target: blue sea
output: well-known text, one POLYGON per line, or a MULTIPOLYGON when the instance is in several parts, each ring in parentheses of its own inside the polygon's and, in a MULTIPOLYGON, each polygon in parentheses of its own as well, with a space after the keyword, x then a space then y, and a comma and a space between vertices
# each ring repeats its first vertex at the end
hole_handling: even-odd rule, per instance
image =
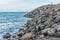
POLYGON ((12 34, 16 32, 21 28, 22 28, 22 24, 23 25, 28 21, 26 20, 31 20, 29 18, 23 17, 27 12, 0 12, 0 40, 4 40, 2 37, 3 34, 7 33, 11 33, 12 34))

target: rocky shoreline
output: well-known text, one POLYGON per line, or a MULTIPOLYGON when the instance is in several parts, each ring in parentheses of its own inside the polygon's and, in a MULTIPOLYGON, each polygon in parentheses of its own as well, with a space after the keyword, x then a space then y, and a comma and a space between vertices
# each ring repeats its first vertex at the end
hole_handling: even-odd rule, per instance
POLYGON ((32 20, 28 20, 26 24, 25 23, 23 27, 25 28, 19 29, 19 31, 12 35, 11 35, 8 33, 4 35, 3 34, 3 38, 8 39, 6 40, 11 40, 12 37, 14 40, 60 40, 60 4, 47 4, 49 5, 45 5, 37 8, 25 15, 23 16, 25 17, 32 18, 32 20))

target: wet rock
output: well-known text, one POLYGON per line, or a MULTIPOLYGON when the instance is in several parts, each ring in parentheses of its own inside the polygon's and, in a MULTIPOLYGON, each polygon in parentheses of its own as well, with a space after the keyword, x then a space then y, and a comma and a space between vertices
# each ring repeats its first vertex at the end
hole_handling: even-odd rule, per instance
POLYGON ((19 38, 20 37, 25 33, 22 31, 18 32, 16 32, 16 34, 19 38))
POLYGON ((15 38, 16 39, 17 38, 16 35, 13 35, 12 38, 14 39, 15 38))
POLYGON ((3 35, 3 38, 8 39, 12 36, 11 35, 10 33, 5 33, 7 34, 3 35))

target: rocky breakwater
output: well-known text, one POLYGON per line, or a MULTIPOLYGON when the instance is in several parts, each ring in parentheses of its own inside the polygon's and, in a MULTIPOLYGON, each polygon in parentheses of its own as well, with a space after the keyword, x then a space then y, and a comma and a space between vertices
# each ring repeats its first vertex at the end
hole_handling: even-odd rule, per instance
MULTIPOLYGON (((19 29, 19 31, 12 35, 11 38, 15 39, 16 40, 60 40, 60 4, 48 4, 50 5, 46 5, 39 7, 25 15, 23 16, 26 17, 32 18, 32 20, 28 20, 26 24, 25 23, 23 27, 25 28, 19 29)), ((7 38, 5 36, 2 37, 7 38)))

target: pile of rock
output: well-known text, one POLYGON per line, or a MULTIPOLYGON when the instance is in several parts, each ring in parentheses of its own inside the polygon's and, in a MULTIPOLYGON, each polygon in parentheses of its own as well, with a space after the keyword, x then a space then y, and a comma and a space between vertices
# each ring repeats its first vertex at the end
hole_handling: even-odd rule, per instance
POLYGON ((30 12, 27 14, 23 16, 27 17, 32 18, 32 20, 28 20, 27 22, 24 26, 24 28, 20 29, 19 30, 16 34, 15 32, 15 35, 11 36, 13 37, 17 40, 60 40, 60 4, 56 4, 52 5, 53 4, 49 5, 45 5, 37 8, 31 12, 30 12))

